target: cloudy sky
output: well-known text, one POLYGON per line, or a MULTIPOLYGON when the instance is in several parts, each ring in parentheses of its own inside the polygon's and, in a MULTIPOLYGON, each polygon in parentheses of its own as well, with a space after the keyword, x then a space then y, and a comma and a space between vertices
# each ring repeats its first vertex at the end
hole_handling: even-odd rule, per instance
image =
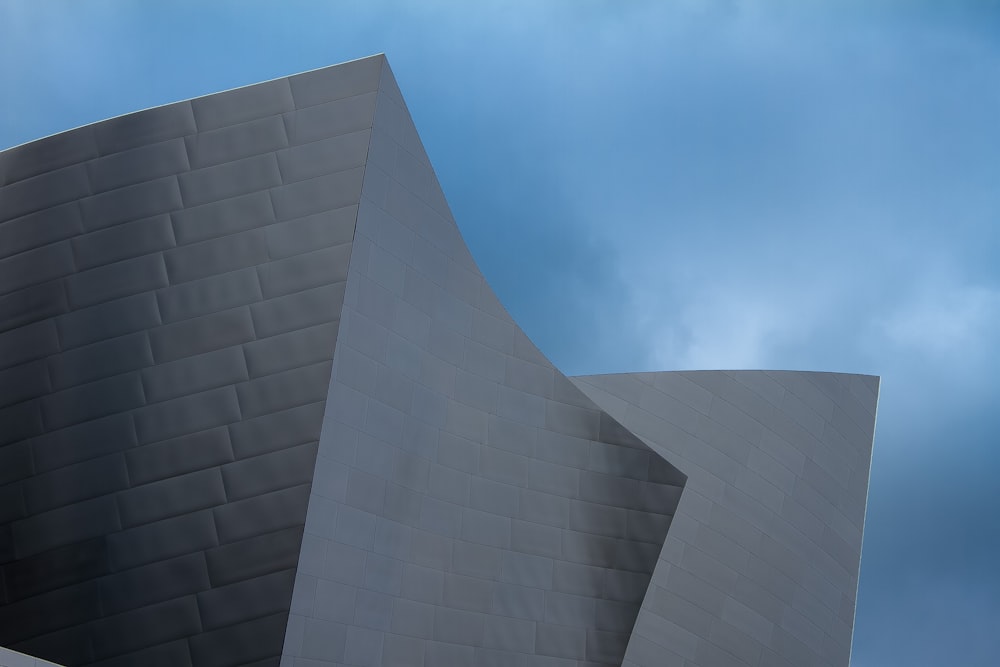
POLYGON ((894 1, 587 0, 367 2, 124 0, 112 1, 0 0, 0 149, 114 115, 385 51, 464 235, 505 305, 550 358, 569 373, 700 368, 797 368, 877 374, 883 376, 855 635, 853 667, 994 666, 1000 653, 1000 172, 1000 3, 988 0, 894 1))

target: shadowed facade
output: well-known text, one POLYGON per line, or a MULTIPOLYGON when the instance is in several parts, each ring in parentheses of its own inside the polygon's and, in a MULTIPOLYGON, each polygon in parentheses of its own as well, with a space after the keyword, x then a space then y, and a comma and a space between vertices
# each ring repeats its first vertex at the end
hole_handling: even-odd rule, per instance
POLYGON ((371 60, 140 112, 41 140, 0 154, 4 184, 0 194, 0 291, 0 388, 0 478, 1 644, 68 664, 235 664, 275 662, 283 640, 330 375, 382 60, 371 60))
POLYGON ((113 119, 0 152, 0 645, 67 665, 470 665, 727 664, 847 664, 877 385, 859 376, 790 373, 751 402, 720 373, 607 376, 569 380, 553 367, 512 321, 479 272, 459 233, 384 56, 374 57, 113 119), (791 570, 789 588, 761 578, 754 561, 791 570), (679 408, 656 392, 675 381, 684 386, 679 408), (765 448, 767 431, 781 438, 788 460, 765 448), (746 516, 741 492, 771 513, 746 516), (722 536, 709 545, 692 521, 722 536), (692 560, 723 563, 729 570, 699 568, 692 560), (828 619, 820 635, 797 636, 828 619), (761 451, 780 465, 765 470, 761 451))

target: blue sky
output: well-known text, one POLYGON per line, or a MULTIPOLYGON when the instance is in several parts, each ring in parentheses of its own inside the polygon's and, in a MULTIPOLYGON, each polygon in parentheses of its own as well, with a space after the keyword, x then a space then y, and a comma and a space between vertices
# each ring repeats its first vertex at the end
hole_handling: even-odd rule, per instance
POLYGON ((1000 388, 1000 2, 639 1, 460 2, 259 2, 2 0, 0 9, 0 148, 110 116, 385 51, 464 235, 505 305, 550 358, 569 373, 696 368, 797 368, 878 374, 883 377, 852 665, 856 666, 995 665, 1000 651, 1000 388))

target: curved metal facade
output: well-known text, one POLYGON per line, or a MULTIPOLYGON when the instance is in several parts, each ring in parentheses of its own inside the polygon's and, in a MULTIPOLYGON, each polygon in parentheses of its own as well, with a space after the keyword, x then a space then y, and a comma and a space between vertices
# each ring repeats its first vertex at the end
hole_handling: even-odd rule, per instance
POLYGON ((613 416, 688 475, 688 482, 665 543, 631 639, 624 664, 643 667, 666 664, 713 666, 734 665, 845 665, 849 662, 879 379, 871 376, 805 372, 745 371, 633 373, 575 378, 574 382, 613 416))
POLYGON ((482 277, 461 238, 384 57, 378 56, 105 121, 0 153, 0 645, 68 665, 354 665, 847 664, 876 386, 861 376, 665 374, 566 379, 514 324, 482 277))
POLYGON ((285 648, 300 664, 469 665, 541 663, 619 664, 685 477, 602 411, 545 359, 505 312, 476 267, 452 217, 388 67, 383 72, 355 237, 351 267, 285 648))
POLYGON ((0 154, 0 253, 0 404, 0 596, 0 644, 67 664, 276 664, 284 637, 346 282, 382 61, 375 58, 140 112, 60 134, 0 154))

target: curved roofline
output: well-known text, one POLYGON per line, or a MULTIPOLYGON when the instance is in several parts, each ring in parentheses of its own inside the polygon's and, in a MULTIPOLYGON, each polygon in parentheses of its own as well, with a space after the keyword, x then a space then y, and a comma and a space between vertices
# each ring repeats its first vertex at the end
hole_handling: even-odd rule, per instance
POLYGON ((98 125, 108 121, 144 113, 152 110, 216 95, 253 87, 272 82, 356 62, 376 58, 385 58, 385 52, 381 52, 370 55, 338 63, 323 66, 265 80, 181 99, 168 102, 92 121, 64 130, 26 141, 0 150, 0 158, 6 153, 26 146, 58 136, 71 133, 78 130, 98 125))

